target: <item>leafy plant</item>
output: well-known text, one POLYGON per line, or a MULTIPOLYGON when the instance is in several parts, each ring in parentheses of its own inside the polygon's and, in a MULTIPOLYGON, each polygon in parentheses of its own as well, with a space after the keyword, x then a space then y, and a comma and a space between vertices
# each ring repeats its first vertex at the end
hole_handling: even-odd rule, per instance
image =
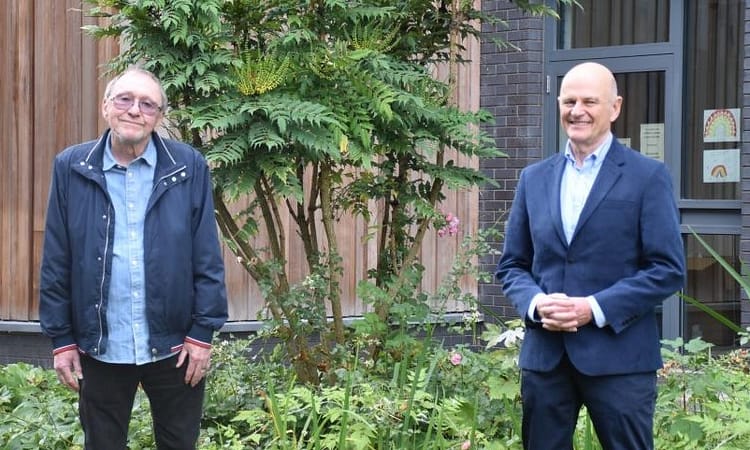
MULTIPOLYGON (((217 369, 209 379, 209 392, 214 392, 214 385, 223 386, 227 384, 223 379, 229 378, 251 384, 258 382, 263 386, 257 394, 263 401, 245 409, 235 410, 231 421, 214 422, 203 436, 201 448, 248 448, 281 449, 304 448, 339 449, 436 449, 457 448, 466 441, 473 442, 472 448, 512 448, 518 441, 517 431, 521 425, 518 411, 517 370, 513 361, 515 348, 478 353, 459 347, 447 351, 437 342, 423 342, 422 350, 390 366, 360 366, 356 357, 352 357, 350 367, 338 369, 341 385, 327 387, 296 384, 293 373, 287 371, 285 377, 270 367, 276 366, 271 357, 255 362, 254 367, 247 366, 238 373, 217 369), (263 371, 274 375, 261 375, 263 371)), ((222 350, 218 356, 219 364, 223 366, 230 355, 222 350)), ((248 345, 248 341, 233 341, 224 348, 248 345)), ((207 405, 207 411, 216 410, 207 405)))
POLYGON ((36 449, 43 448, 53 450, 82 448, 83 436, 77 423, 77 407, 74 395, 59 383, 54 372, 45 370, 22 363, 0 367, 0 440, 3 444, 3 448, 14 449, 36 449))
MULTIPOLYGON (((332 387, 297 384, 296 374, 284 360, 285 351, 257 338, 231 338, 215 346, 212 369, 208 381, 199 450, 235 449, 378 449, 382 450, 515 449, 520 447, 521 404, 519 396, 518 343, 473 350, 468 346, 444 347, 439 341, 427 340, 419 351, 395 364, 359 363, 353 356, 348 367, 337 369, 341 383, 332 387)), ((665 368, 659 372, 659 386, 655 419, 655 448, 659 450, 682 449, 750 449, 750 360, 745 349, 717 355, 711 354, 711 345, 697 338, 686 343, 678 340, 664 342, 665 368)), ((0 367, 0 442, 3 449, 82 449, 83 436, 78 423, 76 395, 57 382, 54 371, 19 363, 0 367)), ((132 450, 154 448, 146 395, 139 391, 130 426, 129 446, 132 450)), ((574 439, 576 450, 601 449, 584 408, 580 416, 574 439)), ((506 331, 516 328, 512 322, 500 327, 506 331)))
POLYGON ((714 357, 710 352, 712 345, 699 339, 694 339, 686 343, 679 339, 664 342, 665 368, 660 372, 659 398, 655 423, 657 448, 700 449, 741 449, 750 447, 750 429, 748 425, 750 398, 748 371, 748 354, 746 350, 739 350, 714 357))

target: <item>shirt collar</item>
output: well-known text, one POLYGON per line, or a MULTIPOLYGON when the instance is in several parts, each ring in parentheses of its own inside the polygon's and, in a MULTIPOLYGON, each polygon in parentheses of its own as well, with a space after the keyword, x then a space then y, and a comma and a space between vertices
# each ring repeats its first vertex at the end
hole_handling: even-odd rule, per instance
MULTIPOLYGON (((141 159, 149 166, 155 166, 157 157, 156 150, 153 139, 150 139, 143 153, 137 158, 134 161, 141 159)), ((103 158, 103 164, 102 169, 106 171, 110 170, 114 167, 119 165, 116 161, 112 153, 111 144, 108 138, 105 143, 105 146, 103 158)))
MULTIPOLYGON (((596 150, 585 158, 584 163, 591 158, 593 167, 601 165, 609 150, 613 139, 613 135, 610 131, 604 140, 596 150)), ((567 160, 575 165, 575 159, 573 156, 570 140, 568 139, 565 146, 564 155, 567 160)))

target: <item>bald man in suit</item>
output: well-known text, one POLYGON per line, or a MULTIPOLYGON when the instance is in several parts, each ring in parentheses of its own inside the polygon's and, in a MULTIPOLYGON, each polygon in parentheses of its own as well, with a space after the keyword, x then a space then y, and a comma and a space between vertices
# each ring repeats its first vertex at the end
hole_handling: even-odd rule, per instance
POLYGON ((605 66, 590 62, 577 65, 564 76, 558 99, 561 123, 568 137, 565 148, 553 156, 522 170, 506 229, 504 247, 496 272, 506 295, 527 325, 519 363, 522 370, 523 444, 527 450, 573 450, 572 439, 580 408, 586 406, 600 441, 605 450, 652 449, 657 370, 661 367, 660 342, 655 307, 683 287, 685 279, 685 258, 672 182, 665 165, 618 143, 611 131, 611 123, 617 119, 623 104, 613 75, 605 66))

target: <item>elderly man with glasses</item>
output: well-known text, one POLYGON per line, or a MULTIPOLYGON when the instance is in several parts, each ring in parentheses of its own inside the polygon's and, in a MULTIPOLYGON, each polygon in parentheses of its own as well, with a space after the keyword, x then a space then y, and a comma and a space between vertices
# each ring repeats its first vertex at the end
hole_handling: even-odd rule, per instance
POLYGON ((64 150, 55 158, 46 219, 40 286, 40 319, 43 332, 52 339, 54 367, 61 382, 79 393, 79 415, 85 435, 85 449, 126 449, 129 422, 136 390, 141 385, 150 401, 158 449, 194 449, 199 435, 206 376, 210 363, 212 337, 228 317, 223 263, 215 219, 210 171, 200 152, 183 143, 163 138, 154 131, 163 118, 168 99, 160 82, 153 74, 140 68, 130 68, 109 83, 100 110, 109 127, 98 140, 75 145, 64 150))

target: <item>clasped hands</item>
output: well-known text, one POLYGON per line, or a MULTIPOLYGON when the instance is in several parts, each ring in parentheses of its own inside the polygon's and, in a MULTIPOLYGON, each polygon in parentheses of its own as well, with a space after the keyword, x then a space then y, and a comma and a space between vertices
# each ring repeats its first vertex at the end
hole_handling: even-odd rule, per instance
POLYGON ((541 320, 544 329, 551 331, 576 332, 579 327, 583 326, 592 321, 592 314, 591 307, 588 301, 585 297, 570 297, 562 293, 552 293, 539 298, 536 304, 536 311, 541 320))

